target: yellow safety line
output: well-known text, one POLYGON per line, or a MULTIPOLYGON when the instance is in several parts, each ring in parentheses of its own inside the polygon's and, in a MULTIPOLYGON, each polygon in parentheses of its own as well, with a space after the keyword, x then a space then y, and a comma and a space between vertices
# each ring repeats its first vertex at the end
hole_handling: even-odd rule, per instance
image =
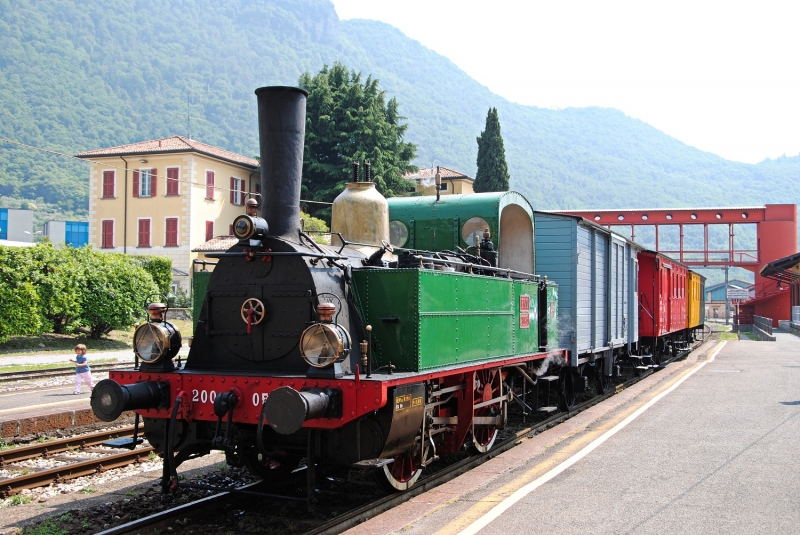
POLYGON ((475 533, 520 499, 539 486, 545 483, 579 460, 642 413, 653 404, 706 364, 711 362, 724 345, 725 341, 721 341, 708 359, 701 362, 661 386, 647 401, 643 400, 639 403, 624 410, 596 428, 586 433, 517 478, 478 501, 463 514, 435 533, 435 535, 466 535, 475 533), (490 519, 479 522, 492 510, 501 505, 509 498, 513 499, 499 511, 492 515, 490 519), (521 495, 513 496, 526 485, 537 485, 521 495), (579 455, 572 463, 564 464, 579 455))
POLYGON ((0 410, 0 414, 3 414, 15 412, 23 412, 31 410, 65 405, 89 401, 89 398, 78 398, 72 400, 53 403, 22 407, 13 409, 0 410))

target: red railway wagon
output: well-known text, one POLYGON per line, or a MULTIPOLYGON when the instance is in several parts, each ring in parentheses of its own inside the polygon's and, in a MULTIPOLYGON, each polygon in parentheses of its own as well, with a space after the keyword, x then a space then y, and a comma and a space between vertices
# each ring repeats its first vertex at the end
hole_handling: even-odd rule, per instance
POLYGON ((682 333, 688 326, 687 291, 688 267, 662 254, 651 251, 643 251, 638 254, 639 272, 639 332, 640 344, 649 345, 655 356, 677 340, 678 333, 682 333))

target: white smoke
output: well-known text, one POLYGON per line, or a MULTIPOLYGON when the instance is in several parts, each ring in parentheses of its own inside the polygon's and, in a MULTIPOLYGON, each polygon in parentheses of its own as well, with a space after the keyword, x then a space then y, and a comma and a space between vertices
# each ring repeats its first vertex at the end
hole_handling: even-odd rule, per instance
POLYGON ((421 186, 426 188, 435 185, 435 177, 433 176, 427 176, 423 177, 419 177, 419 182, 421 186))
POLYGON ((550 355, 543 360, 539 367, 535 372, 536 377, 540 377, 544 375, 548 369, 551 364, 558 366, 564 365, 566 361, 562 353, 555 355, 550 355))

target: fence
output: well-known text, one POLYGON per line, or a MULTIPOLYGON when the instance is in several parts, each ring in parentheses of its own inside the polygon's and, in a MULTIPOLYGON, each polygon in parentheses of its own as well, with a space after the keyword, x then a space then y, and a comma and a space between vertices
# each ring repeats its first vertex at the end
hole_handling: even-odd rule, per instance
POLYGON ((753 324, 762 331, 767 334, 771 335, 773 334, 772 327, 772 320, 773 319, 754 315, 753 318, 753 324))

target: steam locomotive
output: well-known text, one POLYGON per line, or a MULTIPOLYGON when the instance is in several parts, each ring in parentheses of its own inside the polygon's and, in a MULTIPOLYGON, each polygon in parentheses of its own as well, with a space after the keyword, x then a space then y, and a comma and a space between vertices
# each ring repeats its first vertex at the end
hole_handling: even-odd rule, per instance
POLYGON ((559 376, 547 375, 567 361, 567 351, 558 345, 558 285, 534 273, 533 242, 510 256, 496 250, 489 227, 474 230, 476 241, 466 247, 394 249, 390 242, 388 204, 371 183, 368 168, 362 181, 355 166, 353 180, 333 205, 332 245, 320 245, 301 229, 299 213, 306 92, 294 87, 267 87, 256 90, 258 102, 262 190, 261 215, 239 215, 232 224, 238 243, 218 256, 203 302, 186 363, 175 365, 182 336, 165 316, 165 306, 156 302, 149 307, 151 320, 134 331, 134 348, 139 364, 135 369, 115 370, 92 391, 91 406, 99 419, 112 422, 125 411, 135 410, 148 442, 164 455, 162 485, 165 491, 177 488, 177 467, 185 460, 217 450, 225 451, 228 464, 246 467, 266 480, 283 477, 306 458, 310 493, 317 464, 371 467, 387 488, 402 490, 414 484, 425 466, 442 456, 468 447, 487 452, 506 423, 509 402, 517 402, 528 410, 556 410, 527 403, 523 394, 559 376))

